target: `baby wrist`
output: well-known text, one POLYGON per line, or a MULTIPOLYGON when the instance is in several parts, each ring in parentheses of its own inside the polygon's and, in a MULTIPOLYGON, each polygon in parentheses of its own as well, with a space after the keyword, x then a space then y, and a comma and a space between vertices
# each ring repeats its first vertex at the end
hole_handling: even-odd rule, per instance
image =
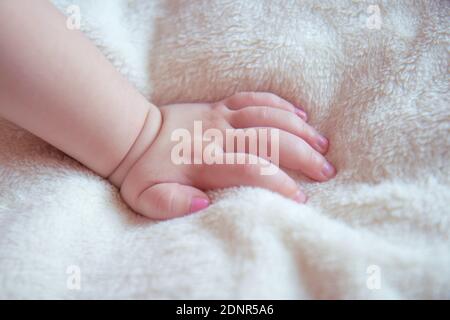
POLYGON ((118 187, 120 187, 127 174, 134 165, 151 145, 156 138, 162 125, 162 115, 158 108, 149 102, 149 108, 142 128, 136 139, 127 153, 117 167, 108 177, 111 183, 118 187))

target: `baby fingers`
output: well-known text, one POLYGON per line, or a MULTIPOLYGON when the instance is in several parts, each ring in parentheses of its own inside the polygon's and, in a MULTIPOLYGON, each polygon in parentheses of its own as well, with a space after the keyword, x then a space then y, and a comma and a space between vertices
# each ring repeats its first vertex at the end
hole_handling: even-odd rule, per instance
POLYGON ((306 142, 297 136, 288 132, 274 128, 268 128, 258 127, 260 128, 237 129, 233 131, 233 135, 228 135, 225 147, 226 152, 246 153, 259 156, 275 164, 290 169, 300 171, 308 177, 317 181, 326 181, 334 177, 336 172, 333 166, 327 161, 323 155, 313 148, 306 142))
POLYGON ((301 138, 310 144, 316 150, 324 154, 328 151, 328 140, 302 119, 285 110, 266 107, 255 107, 251 106, 239 110, 232 113, 230 117, 230 123, 233 127, 238 128, 263 127, 271 127, 280 129, 295 135, 301 138))
POLYGON ((282 110, 291 112, 297 115, 303 119, 303 120, 307 121, 307 114, 303 109, 296 107, 291 103, 276 95, 272 93, 266 92, 239 92, 228 98, 223 101, 228 108, 232 110, 236 110, 244 108, 250 106, 264 106, 282 110))
POLYGON ((334 177, 336 173, 335 168, 327 161, 325 157, 314 149, 302 139, 288 132, 279 130, 279 142, 280 164, 287 168, 300 171, 308 177, 317 181, 326 181, 334 177))
POLYGON ((265 188, 301 203, 306 202, 306 196, 299 188, 296 182, 283 171, 275 165, 264 159, 251 154, 241 153, 224 153, 225 159, 227 159, 226 163, 221 164, 203 165, 194 184, 202 189, 209 189, 226 188, 236 186, 249 186, 265 188))

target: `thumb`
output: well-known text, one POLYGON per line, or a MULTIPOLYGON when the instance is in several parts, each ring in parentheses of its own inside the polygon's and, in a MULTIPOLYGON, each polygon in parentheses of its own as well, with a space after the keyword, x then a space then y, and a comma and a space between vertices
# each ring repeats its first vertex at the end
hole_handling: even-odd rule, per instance
POLYGON ((135 210, 143 215, 153 219, 159 219, 163 220, 178 217, 201 210, 209 206, 210 201, 207 195, 200 190, 190 186, 183 185, 176 183, 158 183, 144 190, 138 197, 136 201, 135 210))

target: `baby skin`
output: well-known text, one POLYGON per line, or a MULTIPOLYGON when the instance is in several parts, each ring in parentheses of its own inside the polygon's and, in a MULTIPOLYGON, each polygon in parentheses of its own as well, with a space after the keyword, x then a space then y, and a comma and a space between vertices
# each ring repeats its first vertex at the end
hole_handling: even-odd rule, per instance
POLYGON ((277 166, 299 171, 315 181, 326 181, 335 176, 336 170, 324 157, 329 147, 329 141, 307 123, 307 115, 303 110, 274 94, 262 92, 241 92, 215 103, 190 103, 167 105, 157 108, 128 83, 91 42, 80 31, 66 29, 66 18, 46 0, 2 0, 0 4, 0 42, 2 46, 0 53, 0 116, 31 132, 77 160, 118 187, 125 202, 136 212, 154 219, 168 219, 199 211, 209 206, 210 200, 204 191, 241 185, 265 188, 301 203, 306 202, 306 197, 295 181, 277 166), (243 155, 246 162, 198 163, 180 164, 172 161, 174 144, 172 134, 181 127, 195 137, 194 122, 200 122, 203 130, 214 129, 219 132, 232 131, 238 136, 245 130, 278 130, 279 163, 273 163, 246 144, 243 150, 228 147, 225 143, 216 147, 225 155, 243 155), (277 169, 268 175, 261 174, 262 170, 271 166, 277 169))

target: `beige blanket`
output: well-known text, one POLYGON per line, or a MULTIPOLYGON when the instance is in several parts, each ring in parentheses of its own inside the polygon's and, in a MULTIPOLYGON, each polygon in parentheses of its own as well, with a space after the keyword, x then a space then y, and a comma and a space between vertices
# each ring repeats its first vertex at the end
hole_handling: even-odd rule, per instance
POLYGON ((266 190, 239 188, 213 192, 214 204, 202 213, 166 222, 154 222, 136 215, 121 201, 116 189, 107 182, 40 140, 1 119, 0 126, 0 298, 395 298, 450 298, 450 116, 449 71, 450 1, 374 1, 225 0, 93 1, 55 0, 60 9, 70 16, 75 12, 69 5, 79 5, 82 28, 119 70, 156 104, 216 100, 241 90, 271 91, 306 108, 313 124, 331 139, 330 159, 340 172, 333 181, 317 184, 298 176, 299 183, 307 190, 311 201, 301 206, 266 190))

